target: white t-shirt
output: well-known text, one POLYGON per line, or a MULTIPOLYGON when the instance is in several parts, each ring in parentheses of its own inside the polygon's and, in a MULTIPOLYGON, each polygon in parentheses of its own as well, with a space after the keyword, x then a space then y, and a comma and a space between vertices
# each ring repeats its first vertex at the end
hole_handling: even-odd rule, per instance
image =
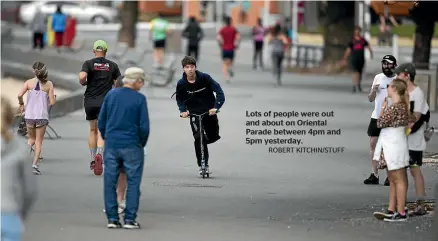
MULTIPOLYGON (((429 109, 429 107, 425 99, 424 94, 420 87, 417 86, 413 91, 409 93, 409 99, 411 106, 413 102, 414 108, 414 113, 417 112, 424 114, 426 114, 429 109)), ((418 151, 424 151, 426 148, 426 142, 424 136, 425 127, 425 123, 414 133, 409 135, 408 138, 408 142, 409 150, 418 151)))
MULTIPOLYGON (((375 76, 372 85, 372 89, 375 85, 379 85, 379 89, 377 90, 376 97, 374 101, 374 109, 371 116, 372 119, 377 119, 384 101, 384 100, 388 95, 387 89, 389 84, 393 81, 392 80, 396 78, 396 76, 391 77, 387 77, 385 74, 381 73, 375 76)), ((389 98, 388 101, 388 108, 392 103, 390 99, 389 98)))

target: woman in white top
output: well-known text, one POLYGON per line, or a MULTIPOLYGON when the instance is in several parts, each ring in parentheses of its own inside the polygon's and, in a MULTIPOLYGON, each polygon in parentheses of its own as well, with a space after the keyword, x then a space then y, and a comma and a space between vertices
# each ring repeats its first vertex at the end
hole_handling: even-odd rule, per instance
POLYGON ((409 156, 406 131, 410 118, 409 107, 408 101, 406 97, 407 89, 406 83, 400 79, 395 79, 390 85, 388 91, 388 96, 392 101, 392 105, 387 108, 388 100, 385 99, 377 121, 377 126, 382 129, 377 143, 374 155, 374 160, 378 161, 380 168, 387 168, 390 185, 390 194, 389 207, 386 212, 378 212, 374 213, 375 217, 389 222, 400 221, 404 221, 408 218, 405 209, 407 189, 407 173, 406 169, 409 165, 409 156))

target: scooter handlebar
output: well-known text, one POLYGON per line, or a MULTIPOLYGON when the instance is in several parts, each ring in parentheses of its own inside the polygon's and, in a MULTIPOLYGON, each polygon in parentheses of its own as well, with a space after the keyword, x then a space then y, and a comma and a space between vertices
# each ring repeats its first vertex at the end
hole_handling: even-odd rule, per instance
MULTIPOLYGON (((205 112, 201 114, 193 114, 189 113, 188 116, 189 117, 199 117, 203 116, 210 113, 209 112, 208 110, 207 112, 205 112)), ((218 111, 217 109, 216 114, 219 113, 219 109, 218 111)), ((180 116, 181 117, 182 117, 181 113, 180 116)))

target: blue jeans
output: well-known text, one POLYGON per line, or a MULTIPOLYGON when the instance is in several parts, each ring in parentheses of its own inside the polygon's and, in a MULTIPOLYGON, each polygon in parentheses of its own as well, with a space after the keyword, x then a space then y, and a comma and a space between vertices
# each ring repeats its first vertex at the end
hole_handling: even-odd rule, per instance
POLYGON ((19 215, 14 213, 2 213, 1 216, 1 240, 4 241, 21 241, 23 231, 22 222, 22 221, 19 215))
POLYGON ((127 177, 127 181, 126 204, 124 217, 125 221, 132 221, 136 220, 138 208, 139 208, 140 190, 140 186, 142 179, 144 164, 144 149, 140 146, 134 146, 136 147, 122 148, 106 148, 103 154, 103 158, 105 162, 104 175, 104 198, 106 214, 109 221, 118 221, 119 219, 117 197, 116 189, 121 167, 123 167, 127 177))

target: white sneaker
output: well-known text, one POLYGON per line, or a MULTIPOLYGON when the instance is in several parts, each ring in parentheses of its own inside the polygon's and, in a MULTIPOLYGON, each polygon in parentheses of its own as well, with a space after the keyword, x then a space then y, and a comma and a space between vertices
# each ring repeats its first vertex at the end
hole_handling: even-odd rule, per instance
MULTIPOLYGON (((210 168, 208 167, 206 167, 206 173, 211 174, 212 173, 210 168)), ((202 175, 202 169, 200 166, 199 170, 199 174, 202 175)))

